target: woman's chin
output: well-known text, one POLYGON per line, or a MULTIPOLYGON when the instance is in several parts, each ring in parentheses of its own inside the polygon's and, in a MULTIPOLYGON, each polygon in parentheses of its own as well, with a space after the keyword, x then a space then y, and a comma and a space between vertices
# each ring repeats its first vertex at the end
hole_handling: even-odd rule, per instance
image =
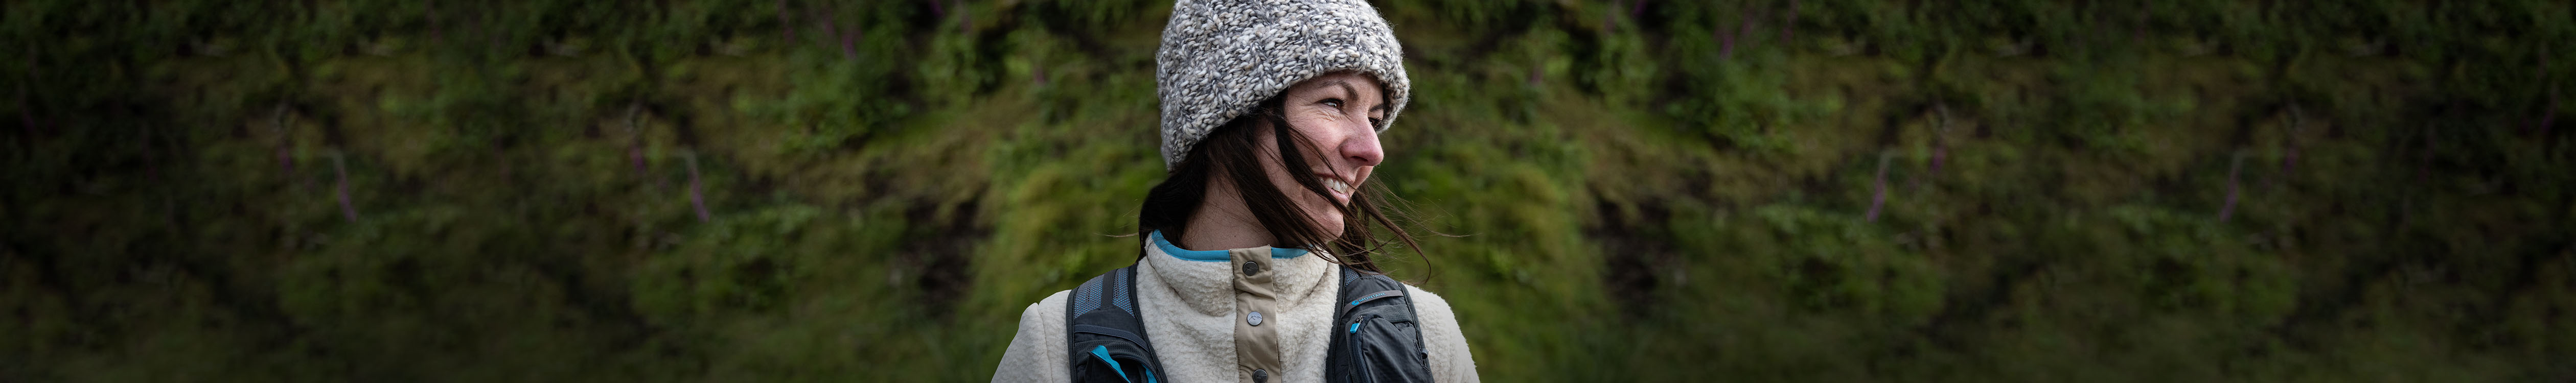
POLYGON ((1323 235, 1326 241, 1338 240, 1344 233, 1346 226, 1343 216, 1337 212, 1319 214, 1314 221, 1321 226, 1320 231, 1323 235))

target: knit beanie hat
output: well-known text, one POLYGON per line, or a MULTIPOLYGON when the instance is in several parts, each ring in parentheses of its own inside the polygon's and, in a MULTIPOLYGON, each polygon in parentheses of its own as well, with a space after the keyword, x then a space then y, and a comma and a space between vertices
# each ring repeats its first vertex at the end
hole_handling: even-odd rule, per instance
POLYGON ((1169 170, 1185 157, 1213 129, 1256 108, 1260 102, 1282 93, 1288 86, 1327 73, 1348 70, 1371 76, 1383 84, 1391 107, 1375 128, 1383 133, 1409 100, 1409 80, 1403 67, 1401 49, 1386 21, 1363 0, 1179 0, 1167 25, 1156 60, 1161 114, 1161 153, 1169 170))

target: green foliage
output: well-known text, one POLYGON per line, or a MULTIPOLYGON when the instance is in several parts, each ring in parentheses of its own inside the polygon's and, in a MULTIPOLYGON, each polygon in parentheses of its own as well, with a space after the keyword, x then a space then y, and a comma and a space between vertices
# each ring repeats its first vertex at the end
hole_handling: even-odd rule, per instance
MULTIPOLYGON (((2576 70, 2569 5, 2554 1, 2296 3, 2226 0, 2117 3, 1780 0, 1733 3, 1395 0, 1378 4, 1405 43, 1416 99, 1384 139, 1391 157, 1375 179, 1415 206, 1421 258, 1404 251, 1394 273, 1449 298, 1486 379, 1501 381, 1893 380, 1958 381, 2547 381, 2576 379, 2558 356, 2576 354, 2576 260, 2565 227, 2576 227, 2565 90, 2576 70)), ((1170 4, 1156 1, 797 1, 753 0, 432 2, 367 0, 285 2, 25 0, 0 11, 0 66, 7 186, 0 194, 0 280, 0 380, 982 381, 1030 303, 1136 258, 1135 204, 1160 177, 1152 56, 1170 4)))

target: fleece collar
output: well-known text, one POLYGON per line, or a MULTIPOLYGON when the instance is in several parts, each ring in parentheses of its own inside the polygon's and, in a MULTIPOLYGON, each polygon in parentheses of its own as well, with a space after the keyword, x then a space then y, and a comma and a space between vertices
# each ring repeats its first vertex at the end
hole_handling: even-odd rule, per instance
MULTIPOLYGON (((1228 250, 1187 250, 1178 247, 1168 241, 1157 230, 1150 233, 1150 242, 1165 254, 1184 260, 1210 262, 1228 262, 1231 258, 1228 250)), ((1305 249, 1283 248, 1269 248, 1271 257, 1275 259, 1289 259, 1306 255, 1311 252, 1305 249)))
POLYGON ((1285 307, 1333 300, 1339 267, 1323 258, 1329 254, 1309 256, 1313 251, 1262 247, 1213 251, 1185 250, 1172 245, 1157 233, 1151 235, 1144 247, 1146 254, 1140 265, 1139 293, 1149 300, 1169 299, 1181 302, 1200 315, 1234 316, 1240 292, 1235 285, 1235 279, 1244 277, 1238 259, 1258 259, 1255 254, 1269 255, 1270 260, 1259 267, 1268 273, 1272 291, 1285 307), (1235 253, 1244 253, 1245 258, 1234 257, 1235 253), (1148 292, 1157 290, 1169 293, 1148 292))

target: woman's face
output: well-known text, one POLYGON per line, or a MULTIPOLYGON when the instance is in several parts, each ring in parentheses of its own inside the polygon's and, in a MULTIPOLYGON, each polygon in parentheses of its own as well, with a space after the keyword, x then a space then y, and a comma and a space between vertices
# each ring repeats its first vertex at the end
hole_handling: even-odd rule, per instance
MULTIPOLYGON (((1351 72, 1339 72, 1313 78, 1292 86, 1283 93, 1281 111, 1290 129, 1311 142, 1301 148, 1309 169, 1328 191, 1330 196, 1319 196, 1300 186, 1283 163, 1263 160, 1262 165, 1272 185, 1288 196, 1328 237, 1339 238, 1344 227, 1344 214, 1325 199, 1348 205, 1359 186, 1368 180, 1373 168, 1385 158, 1375 127, 1375 121, 1383 119, 1390 108, 1378 82, 1371 77, 1351 72)), ((1256 137, 1263 158, 1297 160, 1280 156, 1276 136, 1265 130, 1256 137)))

